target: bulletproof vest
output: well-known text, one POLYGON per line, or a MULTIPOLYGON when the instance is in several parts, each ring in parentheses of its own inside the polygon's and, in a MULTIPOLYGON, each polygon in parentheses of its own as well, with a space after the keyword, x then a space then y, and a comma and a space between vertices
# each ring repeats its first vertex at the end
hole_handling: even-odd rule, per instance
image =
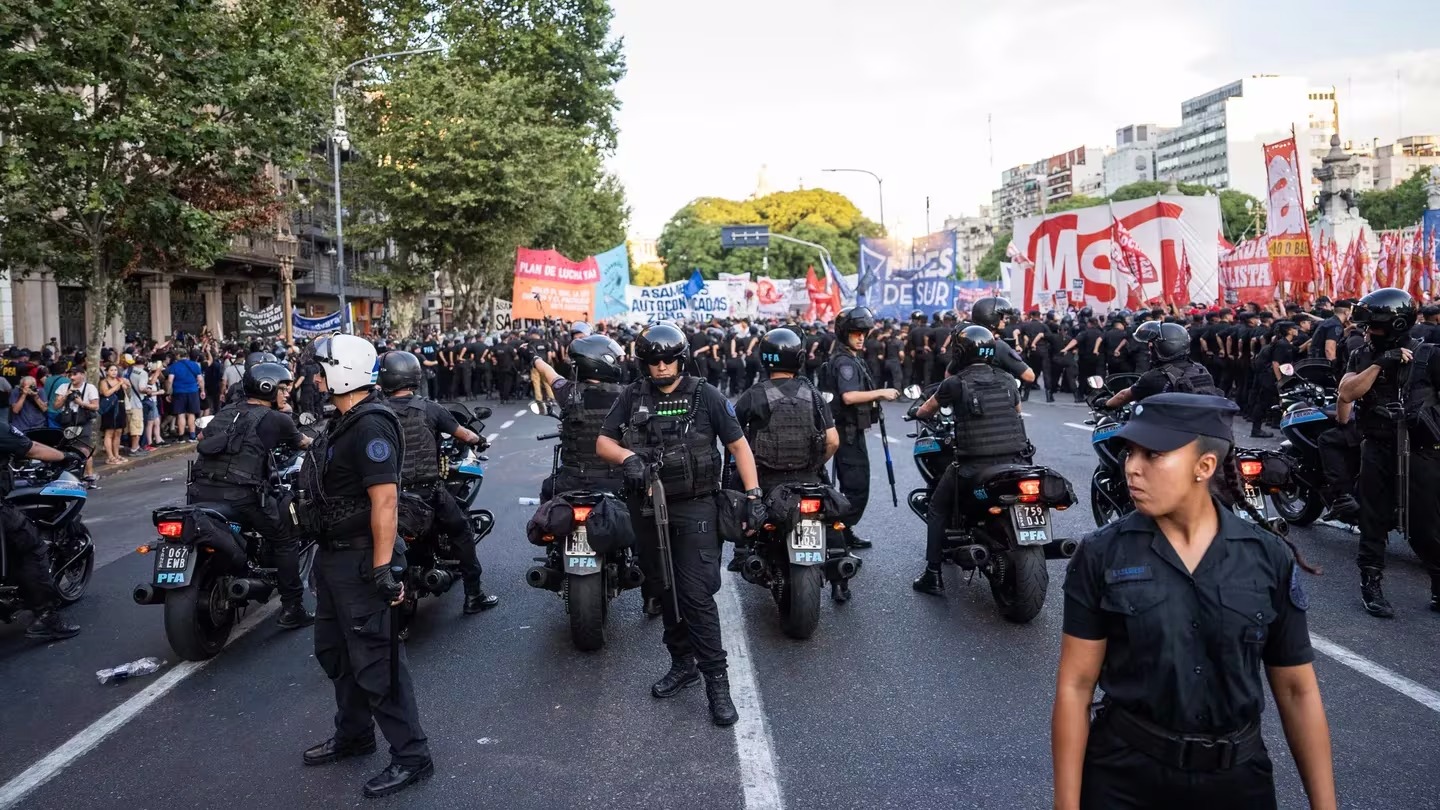
POLYGON ((956 440, 954 453, 958 461, 970 456, 977 457, 1013 455, 1024 450, 1027 440, 1022 418, 1016 407, 1019 402, 1019 396, 1012 377, 989 366, 971 364, 959 374, 961 395, 955 404, 956 440))
POLYGON ((848 351, 837 351, 833 357, 820 367, 817 377, 821 390, 830 392, 833 396, 830 403, 833 417, 838 426, 855 426, 862 430, 867 429, 874 421, 874 414, 879 405, 872 403, 857 405, 846 405, 838 389, 842 365, 849 364, 853 366, 860 382, 860 390, 872 390, 874 386, 865 363, 854 357, 848 351))
POLYGON ((1416 345, 1406 386, 1404 403, 1406 416, 1412 426, 1412 440, 1417 443, 1428 445, 1440 444, 1440 397, 1430 379, 1429 366, 1437 361, 1436 355, 1439 350, 1435 344, 1421 343, 1416 345))
POLYGON ((612 467, 597 455, 596 446, 602 426, 623 389, 621 385, 614 383, 594 383, 580 382, 574 384, 569 402, 562 415, 560 426, 561 465, 571 473, 584 477, 589 476, 604 477, 613 475, 612 467))
POLYGON ((439 453, 435 429, 428 416, 426 402, 413 396, 388 399, 387 403, 399 419, 401 432, 406 449, 401 470, 402 487, 410 489, 432 485, 440 480, 439 453))
POLYGON ((267 486, 269 482, 270 450, 263 443, 258 432, 259 423, 270 409, 264 406, 252 406, 242 403, 224 407, 203 430, 204 436, 197 444, 198 457, 191 469, 192 479, 212 484, 257 489, 267 486))
POLYGON ((822 463, 824 450, 824 435, 821 431, 815 413, 817 393, 808 380, 800 377, 779 381, 765 381, 757 386, 765 394, 770 418, 762 424, 748 424, 746 430, 757 465, 768 470, 788 472, 817 470, 822 463))
POLYGON ((648 380, 637 383, 639 390, 634 403, 635 409, 623 434, 624 446, 660 463, 659 476, 668 497, 685 498, 710 494, 717 490, 722 467, 713 426, 700 427, 698 418, 700 382, 696 377, 686 376, 671 394, 661 394, 648 380))
POLYGON ((1167 379, 1166 392, 1190 393, 1219 396, 1223 393, 1216 387, 1212 376, 1206 368, 1201 364, 1190 361, 1163 364, 1159 369, 1167 379))
POLYGON ((368 534, 370 506, 368 494, 357 496, 329 495, 326 491, 326 470, 331 460, 334 444, 366 414, 375 413, 392 422, 401 437, 402 447, 398 448, 403 469, 405 454, 404 435, 395 412, 383 405, 374 394, 332 421, 326 434, 318 438, 307 451, 297 486, 297 499, 304 507, 306 526, 322 538, 348 539, 357 534, 368 534))

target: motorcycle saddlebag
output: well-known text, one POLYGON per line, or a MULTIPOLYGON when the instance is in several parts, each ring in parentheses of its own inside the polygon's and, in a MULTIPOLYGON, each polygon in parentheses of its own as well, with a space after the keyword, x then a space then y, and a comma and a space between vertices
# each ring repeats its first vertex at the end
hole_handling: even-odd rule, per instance
POLYGON ((1274 451, 1262 451, 1259 455, 1262 466, 1260 475, 1257 480, 1258 484, 1266 491, 1274 491, 1286 488, 1292 481, 1292 466, 1290 461, 1281 453, 1274 451))
POLYGON ((245 566, 247 559, 246 550, 234 533, 227 522, 215 518, 206 512, 189 511, 183 520, 182 535, 191 546, 213 548, 225 568, 237 568, 245 566))
POLYGON ((1042 502, 1051 507, 1068 507, 1074 505, 1077 501, 1072 485, 1064 476, 1048 470, 1041 478, 1041 494, 1042 502))
POLYGON ((431 527, 434 515, 433 510, 426 501, 415 495, 408 493, 401 493, 398 502, 397 532, 403 537, 414 539, 424 537, 431 527))
POLYGON ((605 554, 634 546, 637 541, 628 507, 624 501, 612 495, 607 495, 594 505, 586 521, 588 543, 593 550, 600 554, 605 554))
POLYGON ((527 538, 531 544, 542 547, 555 538, 564 538, 573 531, 573 510, 569 503, 561 498, 555 497, 541 504, 527 523, 526 530, 527 538))

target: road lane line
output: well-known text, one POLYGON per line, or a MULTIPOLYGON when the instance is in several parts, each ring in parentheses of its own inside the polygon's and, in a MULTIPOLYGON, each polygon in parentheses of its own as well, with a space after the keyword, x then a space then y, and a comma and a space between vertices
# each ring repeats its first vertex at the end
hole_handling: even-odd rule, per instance
MULTIPOLYGON (((94 748, 186 679, 217 659, 213 658, 204 661, 180 663, 133 696, 72 737, 43 758, 0 787, 0 810, 7 810, 16 806, 27 794, 40 787, 94 748)), ((232 632, 228 648, 278 609, 278 600, 261 607, 246 617, 232 632)))
POLYGON ((514 420, 508 420, 499 426, 501 430, 507 429, 514 424, 514 420))
POLYGON ((1414 700, 1433 711, 1440 713, 1440 693, 1430 689, 1323 637, 1312 633, 1311 642, 1313 647, 1336 661, 1414 700))
POLYGON ((1089 432, 1093 430, 1093 426, 1089 426, 1081 424, 1069 422, 1065 422, 1064 425, 1070 427, 1089 432))
POLYGON ((745 808, 749 810, 784 810, 774 749, 757 684, 748 645, 743 613, 735 590, 734 577, 722 573, 722 586, 716 598, 726 650, 731 691, 739 716, 738 722, 733 726, 745 808))
POLYGON ((514 416, 518 418, 523 416, 527 412, 524 408, 515 412, 514 416))
POLYGON ((493 444, 496 439, 499 435, 499 432, 490 434, 486 438, 488 444, 493 444))

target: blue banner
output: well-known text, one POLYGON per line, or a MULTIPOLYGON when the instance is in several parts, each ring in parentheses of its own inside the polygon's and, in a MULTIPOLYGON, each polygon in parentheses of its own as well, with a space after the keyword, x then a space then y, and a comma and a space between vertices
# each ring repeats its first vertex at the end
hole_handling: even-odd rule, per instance
MULTIPOLYGON (((1424 244, 1435 253, 1431 266, 1440 265, 1440 210, 1425 210, 1422 224, 1424 235, 1424 244)), ((1434 279, 1426 279, 1426 289, 1429 290, 1434 285, 1434 279)))
POLYGON ((600 272, 600 279, 595 289, 592 316, 596 321, 626 316, 629 311, 626 299, 626 289, 630 282, 629 261, 627 245, 623 244, 595 256, 600 272))
POLYGON ((293 331, 296 336, 311 337, 320 334, 335 332, 340 329, 341 319, 340 310, 329 315, 318 318, 303 317, 296 312, 292 314, 293 331))
POLYGON ((908 246, 887 240, 860 239, 859 278, 874 280, 866 290, 864 303, 880 318, 906 319, 916 309, 928 316, 952 310, 961 298, 961 283, 956 278, 956 232, 946 231, 916 239, 908 246))

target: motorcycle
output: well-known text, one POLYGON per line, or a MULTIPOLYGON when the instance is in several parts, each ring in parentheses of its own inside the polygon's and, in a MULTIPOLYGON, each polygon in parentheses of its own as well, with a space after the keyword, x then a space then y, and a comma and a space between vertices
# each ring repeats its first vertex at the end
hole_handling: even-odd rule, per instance
MULTIPOLYGON (((947 530, 943 551, 946 560, 967 571, 980 573, 987 578, 1000 615, 1010 622, 1025 623, 1033 619, 1042 609, 1049 581, 1046 559, 1068 559, 1079 548, 1077 540, 1054 538, 1049 511, 1068 509, 1074 501, 1070 483, 1057 472, 1045 466, 1029 464, 999 464, 981 471, 971 492, 961 493, 956 509, 958 524, 947 530)), ((914 454, 916 466, 928 486, 911 491, 906 503, 922 521, 927 520, 930 495, 947 465, 938 463, 948 447, 953 457, 954 409, 943 405, 932 419, 919 419, 916 405, 904 419, 916 423, 914 454)))
MULTIPOLYGON (((1290 464, 1291 478, 1287 485, 1271 492, 1270 500, 1277 514, 1292 525, 1306 526, 1318 519, 1330 504, 1325 497, 1325 476, 1319 450, 1319 437, 1338 426, 1334 410, 1338 400, 1333 372, 1328 361, 1283 365, 1280 370, 1288 377, 1280 386, 1282 415, 1280 423, 1283 439, 1279 450, 1290 464)), ((1357 463, 1351 472, 1359 472, 1357 463)))
MULTIPOLYGON (((199 661, 214 657, 222 648, 251 603, 265 604, 279 585, 270 542, 259 531, 243 526, 227 502, 204 502, 154 509, 151 516, 159 538, 136 549, 138 553, 156 555, 151 580, 134 587, 131 598, 139 605, 163 605, 165 632, 172 649, 184 660, 199 661)), ((274 499, 287 498, 296 484, 305 456, 301 451, 278 447, 273 453, 270 482, 265 496, 274 499)), ((318 551, 314 537, 299 535, 299 565, 301 582, 308 582, 318 551)), ((302 432, 313 433, 313 413, 301 416, 302 432)), ((202 417, 196 424, 202 430, 212 417, 202 417)))
MULTIPOLYGON (((13 486, 4 499, 11 506, 19 509, 36 528, 49 549, 52 575, 63 605, 75 604, 83 597, 94 570, 94 548, 89 531, 80 517, 88 494, 75 469, 32 459, 16 458, 9 463, 13 486)), ((0 543, 0 622, 9 623, 23 609, 18 585, 14 583, 3 543, 0 543)), ((25 433, 33 441, 63 450, 73 449, 71 442, 81 434, 81 427, 73 427, 65 429, 37 428, 25 433)))
MULTIPOLYGON (((564 602, 569 621, 572 642, 578 650, 589 652, 601 649, 605 643, 609 601, 624 591, 640 587, 645 579, 634 549, 626 548, 600 553, 590 546, 587 520, 595 507, 607 493, 591 490, 573 490, 553 493, 571 507, 573 530, 563 538, 554 538, 545 544, 545 556, 533 559, 542 564, 529 568, 525 578, 528 586, 558 593, 564 602)), ((529 406, 533 413, 559 419, 559 414, 533 401, 529 406)), ((559 468, 560 449, 557 444, 552 453, 552 478, 559 468)), ((556 432, 536 436, 537 442, 559 439, 560 433, 556 432)))

